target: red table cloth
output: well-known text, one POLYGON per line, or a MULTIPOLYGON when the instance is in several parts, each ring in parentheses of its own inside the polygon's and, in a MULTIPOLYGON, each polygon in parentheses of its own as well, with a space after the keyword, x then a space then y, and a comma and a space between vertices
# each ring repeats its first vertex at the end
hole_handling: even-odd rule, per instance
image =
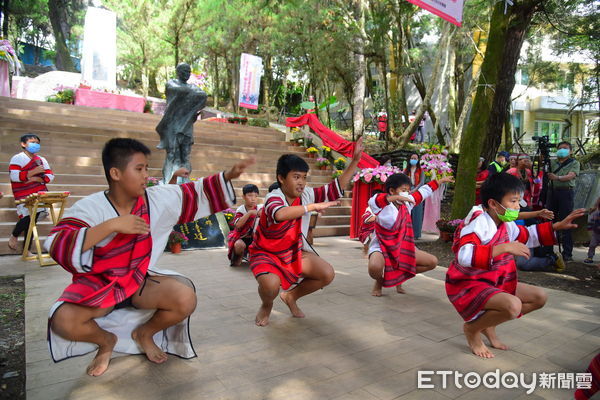
POLYGON ((75 95, 75 105, 101 108, 116 109, 144 113, 145 98, 141 97, 130 96, 104 92, 96 91, 89 89, 77 88, 75 95))

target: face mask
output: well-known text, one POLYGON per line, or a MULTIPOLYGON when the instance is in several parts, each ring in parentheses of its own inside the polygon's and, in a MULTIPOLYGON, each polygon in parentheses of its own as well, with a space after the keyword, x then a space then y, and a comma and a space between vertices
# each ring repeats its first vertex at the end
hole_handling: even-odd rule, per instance
POLYGON ((502 204, 498 203, 505 211, 504 214, 501 214, 497 213, 497 215, 500 221, 505 222, 511 222, 517 220, 519 215, 520 210, 518 209, 511 209, 505 208, 502 204))
POLYGON ((410 165, 412 166, 416 166, 418 162, 418 160, 412 159, 410 161, 410 165))
POLYGON ((570 153, 569 149, 562 148, 558 150, 557 149, 556 156, 560 158, 564 158, 568 157, 569 153, 570 153))
POLYGON ((26 150, 31 153, 36 153, 40 151, 40 147, 41 147, 39 143, 31 142, 32 143, 28 143, 26 147, 26 150))

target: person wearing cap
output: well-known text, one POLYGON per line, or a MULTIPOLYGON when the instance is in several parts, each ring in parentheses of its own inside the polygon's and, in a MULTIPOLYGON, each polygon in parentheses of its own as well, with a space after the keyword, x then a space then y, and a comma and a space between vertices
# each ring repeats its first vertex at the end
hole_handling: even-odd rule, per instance
MULTIPOLYGON (((554 212, 558 220, 562 219, 574 209, 574 194, 575 180, 580 171, 580 163, 571 156, 572 145, 568 142, 564 141, 558 144, 556 153, 557 159, 551 161, 551 171, 548 175, 549 182, 546 203, 548 208, 554 212)), ((566 230, 561 232, 560 239, 562 246, 562 254, 565 261, 572 261, 572 257, 573 243, 571 230, 566 230)))
POLYGON ((488 168, 489 174, 490 176, 497 173, 504 171, 507 166, 507 160, 510 156, 509 152, 504 151, 500 151, 497 155, 496 160, 490 163, 489 167, 488 168))

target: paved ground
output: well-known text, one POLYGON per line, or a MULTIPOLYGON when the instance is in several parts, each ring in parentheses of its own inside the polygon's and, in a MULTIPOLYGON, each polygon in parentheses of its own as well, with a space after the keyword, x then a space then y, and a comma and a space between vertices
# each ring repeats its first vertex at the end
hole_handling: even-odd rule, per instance
POLYGON ((451 370, 483 374, 490 371, 525 373, 528 383, 534 373, 575 373, 584 371, 592 357, 600 351, 600 300, 549 289, 549 302, 544 309, 500 327, 497 332, 513 350, 496 351, 496 359, 482 360, 470 354, 462 334, 462 321, 447 299, 444 290, 445 268, 438 268, 405 284, 408 295, 399 295, 389 288, 381 299, 369 296, 372 283, 366 273, 366 263, 356 242, 341 238, 320 238, 315 249, 336 268, 336 279, 326 290, 304 298, 300 304, 307 315, 307 319, 293 319, 280 301, 275 306, 271 324, 264 329, 252 323, 259 303, 255 281, 247 267, 231 268, 226 265, 224 249, 187 252, 180 255, 167 254, 161 259, 160 266, 180 271, 193 279, 198 289, 199 306, 192 318, 192 335, 199 358, 183 361, 172 356, 165 365, 153 365, 142 356, 127 356, 114 358, 108 371, 103 377, 91 378, 84 374, 91 355, 54 364, 50 359, 45 340, 48 309, 69 281, 69 275, 58 267, 38 268, 33 262, 23 263, 15 257, 0 257, 0 275, 25 272, 26 294, 27 399, 78 399, 296 399, 465 399, 572 399, 572 391, 536 389, 532 396, 527 396, 524 389, 457 388, 452 381, 446 389, 442 389, 440 375, 433 379, 435 389, 417 389, 417 372, 451 370))

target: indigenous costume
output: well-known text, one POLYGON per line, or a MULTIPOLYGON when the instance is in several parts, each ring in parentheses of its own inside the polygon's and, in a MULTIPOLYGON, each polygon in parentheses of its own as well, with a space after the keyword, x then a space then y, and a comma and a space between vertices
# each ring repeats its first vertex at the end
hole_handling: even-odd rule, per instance
MULTIPOLYGON (((255 215, 249 217, 241 228, 234 227, 228 235, 228 259, 232 261, 234 254, 235 244, 239 239, 243 240, 246 245, 246 251, 247 251, 252 242, 257 216, 255 215)), ((235 227, 240 218, 241 218, 249 212, 245 205, 241 205, 236 211, 233 221, 235 227)), ((261 209, 263 205, 258 205, 256 209, 257 211, 261 209)))
POLYGON ((383 281, 383 287, 393 287, 401 284, 416 275, 416 263, 414 238, 410 213, 414 206, 419 205, 439 187, 438 183, 434 180, 422 186, 415 193, 405 196, 413 199, 415 203, 402 203, 397 206, 387 201, 387 194, 381 193, 374 196, 369 200, 369 205, 377 217, 375 225, 375 236, 372 241, 369 250, 369 256, 375 252, 380 252, 384 256, 385 262, 383 281))
POLYGON ((273 273, 280 277, 282 289, 287 290, 296 286, 302 279, 302 252, 312 248, 306 241, 311 213, 306 213, 300 218, 279 222, 275 218, 275 214, 282 208, 288 206, 299 206, 329 201, 334 201, 344 195, 337 178, 329 184, 318 188, 305 187, 301 197, 296 198, 292 204, 288 204, 287 200, 281 189, 277 189, 268 194, 265 200, 264 210, 261 215, 253 242, 249 249, 250 257, 250 267, 255 277, 268 273, 273 273))
POLYGON ((517 271, 514 257, 507 253, 492 257, 493 247, 507 242, 518 241, 531 248, 541 246, 552 246, 555 242, 555 237, 551 221, 527 227, 510 222, 502 223, 498 226, 490 216, 481 206, 475 206, 457 229, 455 235, 453 246, 455 258, 448 269, 446 276, 446 292, 451 302, 466 322, 471 321, 479 317, 484 311, 484 307, 489 298, 497 293, 504 292, 515 295, 517 284, 517 271))
MULTIPOLYGON (((106 308, 116 306, 114 310, 104 317, 95 320, 100 327, 117 335, 118 341, 114 350, 121 353, 140 354, 140 350, 131 336, 132 331, 151 317, 155 310, 139 310, 129 307, 121 308, 150 275, 172 276, 193 288, 190 280, 173 271, 159 270, 155 265, 162 254, 174 225, 189 222, 225 209, 235 203, 235 195, 233 189, 222 173, 181 185, 159 185, 148 188, 145 195, 138 199, 131 212, 143 218, 150 226, 150 233, 143 235, 113 233, 87 251, 82 250, 88 228, 96 226, 119 215, 105 192, 95 193, 75 203, 52 231, 45 244, 52 257, 65 269, 73 275, 72 281, 51 309, 49 317, 48 338, 51 355, 55 362, 95 350, 97 345, 81 342, 72 342, 62 338, 52 331, 50 321, 55 311, 65 302, 91 307, 106 308)), ((196 356, 189 338, 189 318, 154 335, 154 341, 163 351, 185 358, 191 358, 196 356)))
POLYGON ((359 231, 358 237, 361 243, 366 244, 368 243, 375 228, 375 220, 368 222, 369 219, 375 215, 372 211, 370 207, 367 207, 361 218, 361 225, 359 231))
MULTIPOLYGON (((35 153, 31 159, 24 151, 13 156, 10 161, 9 167, 11 184, 14 197, 15 200, 23 199, 32 194, 48 190, 46 184, 52 182, 54 178, 53 173, 46 159, 36 154, 35 153), (28 182, 27 175, 29 171, 34 169, 39 166, 43 166, 45 172, 37 176, 43 178, 43 183, 35 182, 28 182)), ((19 204, 17 207, 18 218, 20 219, 29 215, 27 207, 23 204, 19 204)))

